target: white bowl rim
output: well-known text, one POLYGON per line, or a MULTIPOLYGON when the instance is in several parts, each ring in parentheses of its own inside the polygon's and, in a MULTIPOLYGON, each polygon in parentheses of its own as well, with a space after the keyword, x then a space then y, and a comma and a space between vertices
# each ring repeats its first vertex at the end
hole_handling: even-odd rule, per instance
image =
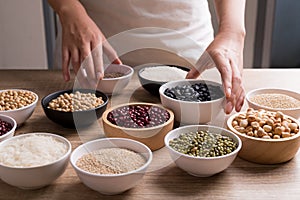
POLYGON ((59 162, 69 156, 72 150, 72 147, 70 141, 64 137, 53 133, 41 132, 34 132, 30 133, 25 133, 21 135, 18 135, 8 139, 1 142, 0 143, 0 147, 6 143, 10 142, 10 141, 18 139, 23 137, 27 137, 33 135, 38 135, 49 136, 51 137, 61 139, 59 140, 63 142, 66 144, 67 148, 67 150, 65 154, 58 159, 49 163, 41 165, 30 167, 19 167, 3 165, 4 164, 0 163, 0 166, 6 168, 10 169, 23 170, 29 170, 33 169, 42 168, 59 162))
MULTIPOLYGON (((291 111, 300 110, 300 107, 294 108, 275 108, 269 107, 262 105, 256 103, 250 100, 250 97, 255 95, 254 94, 254 93, 261 92, 267 91, 266 92, 265 94, 269 94, 271 90, 278 92, 280 94, 284 94, 281 92, 285 91, 284 92, 292 93, 296 95, 300 95, 299 93, 293 90, 291 90, 283 88, 277 88, 265 87, 267 88, 262 88, 254 89, 250 91, 246 94, 246 100, 250 102, 255 105, 255 106, 260 107, 266 110, 277 111, 291 111)), ((292 97, 290 95, 286 94, 285 95, 292 97)), ((293 97, 291 98, 295 98, 295 99, 297 98, 293 97)), ((299 99, 296 100, 300 101, 299 99)))
POLYGON ((242 146, 242 142, 240 138, 235 134, 231 131, 221 127, 210 125, 186 125, 188 126, 183 126, 172 130, 166 135, 164 139, 165 145, 167 148, 173 152, 174 152, 179 155, 182 156, 189 158, 200 160, 214 160, 229 157, 233 155, 238 153, 241 150, 242 146), (230 134, 229 138, 234 138, 238 141, 238 145, 236 149, 232 152, 231 153, 220 156, 212 157, 198 157, 192 156, 185 154, 179 152, 169 146, 169 140, 167 140, 167 137, 177 130, 177 131, 183 129, 190 128, 194 128, 192 127, 205 128, 213 128, 218 129, 222 131, 224 131, 230 134))
POLYGON ((8 119, 12 121, 13 121, 12 127, 13 126, 11 130, 0 136, 0 140, 13 132, 15 132, 17 125, 17 124, 14 118, 11 117, 7 115, 1 114, 0 113, 0 117, 3 121, 3 118, 5 122, 7 118, 8 119))
MULTIPOLYGON (((152 82, 158 84, 163 84, 171 81, 157 81, 146 78, 141 75, 141 74, 146 68, 150 68, 163 66, 167 66, 171 68, 174 67, 172 68, 177 68, 183 70, 180 68, 187 68, 185 69, 190 70, 189 68, 182 66, 170 65, 166 65, 160 64, 162 65, 155 65, 145 66, 138 70, 138 76, 139 76, 144 79, 150 82, 152 82)), ((187 70, 186 72, 188 72, 187 70)), ((183 80, 185 80, 184 78, 183 80)))
MULTIPOLYGON (((230 116, 227 121, 227 125, 230 130, 231 131, 235 134, 236 134, 245 138, 257 141, 264 142, 274 142, 272 143, 279 142, 285 142, 283 141, 293 140, 299 137, 300 137, 300 131, 299 129, 298 133, 293 136, 285 138, 275 139, 269 138, 271 139, 258 138, 251 136, 246 135, 239 132, 232 127, 232 122, 234 118, 240 114, 244 113, 246 112, 238 112, 240 113, 236 113, 230 116)), ((290 116, 284 114, 284 116, 288 117, 289 119, 293 120, 293 122, 297 123, 300 128, 300 122, 294 118, 290 116)))
MULTIPOLYGON (((102 177, 120 177, 125 176, 136 173, 139 173, 139 171, 143 170, 149 166, 152 161, 153 156, 152 153, 152 152, 149 147, 142 143, 138 141, 126 138, 101 138, 99 139, 93 140, 80 145, 71 153, 70 160, 71 165, 77 170, 84 174, 89 176, 102 177), (136 169, 125 173, 115 174, 98 174, 89 172, 84 170, 80 168, 76 165, 77 160, 73 162, 73 158, 75 153, 81 148, 86 148, 84 147, 92 143, 96 143, 100 141, 117 141, 119 140, 135 143, 141 146, 146 149, 148 154, 149 154, 149 157, 145 163, 140 167, 136 169)), ((132 149, 128 148, 126 149, 130 150, 132 149)), ((139 153, 141 152, 137 152, 135 153, 139 153)), ((98 148, 101 149, 103 148, 98 148)))
POLYGON ((182 103, 189 104, 193 104, 197 105, 202 104, 207 104, 217 102, 221 100, 221 101, 225 99, 225 95, 222 86, 220 83, 208 80, 200 79, 183 79, 185 80, 170 81, 166 83, 164 83, 161 87, 160 85, 159 91, 160 95, 161 95, 167 99, 172 101, 182 103), (220 87, 223 93, 222 97, 220 98, 208 101, 201 102, 189 101, 185 101, 172 98, 164 94, 163 88, 170 84, 178 83, 182 83, 180 82, 197 82, 195 83, 203 82, 212 83, 216 85, 220 86, 222 87, 220 87))
POLYGON ((36 104, 37 104, 38 100, 39 99, 37 94, 34 92, 29 90, 23 89, 17 89, 13 88, 15 89, 10 89, 0 90, 0 94, 2 92, 14 90, 19 91, 26 91, 32 93, 36 98, 34 102, 30 104, 20 108, 16 109, 8 110, 0 111, 0 113, 8 113, 18 111, 24 110, 36 104))
POLYGON ((124 67, 127 69, 129 69, 129 73, 123 75, 123 76, 112 78, 104 78, 104 76, 102 80, 106 81, 108 81, 112 80, 110 81, 124 79, 128 78, 132 76, 134 72, 134 69, 128 65, 120 64, 112 64, 107 67, 111 66, 116 65, 124 67))
POLYGON ((112 107, 109 108, 104 112, 102 117, 108 122, 110 126, 117 128, 122 128, 123 130, 134 131, 144 131, 156 129, 162 128, 173 121, 174 119, 174 115, 173 111, 158 104, 142 102, 129 102, 131 103, 120 104, 112 108, 112 107), (130 128, 119 126, 116 125, 110 122, 107 118, 108 113, 109 113, 114 110, 121 107, 125 106, 129 106, 130 105, 146 105, 155 106, 163 109, 167 111, 170 115, 169 119, 165 122, 162 124, 155 126, 144 128, 130 128))

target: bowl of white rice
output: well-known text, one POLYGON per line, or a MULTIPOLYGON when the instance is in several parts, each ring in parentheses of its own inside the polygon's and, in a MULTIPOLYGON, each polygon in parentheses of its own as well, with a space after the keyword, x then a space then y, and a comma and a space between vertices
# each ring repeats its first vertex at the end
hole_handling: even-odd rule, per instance
POLYGON ((138 77, 141 84, 143 88, 153 95, 160 97, 159 96, 159 89, 161 85, 170 81, 183 80, 186 76, 189 70, 187 67, 171 65, 160 65, 154 66, 148 66, 141 68, 138 72, 138 77))
POLYGON ((69 157, 71 152, 71 143, 65 138, 56 134, 46 133, 27 133, 25 134, 19 135, 6 140, 0 143, 0 178, 6 183, 13 186, 24 189, 36 189, 44 187, 50 184, 63 174, 68 164, 69 157))

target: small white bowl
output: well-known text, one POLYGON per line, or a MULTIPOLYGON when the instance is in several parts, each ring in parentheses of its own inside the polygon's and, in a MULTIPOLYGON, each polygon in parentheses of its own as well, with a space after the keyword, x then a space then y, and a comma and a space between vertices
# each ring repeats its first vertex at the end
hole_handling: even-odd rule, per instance
POLYGON ((22 125, 33 113, 38 101, 38 95, 35 93, 31 91, 22 89, 8 89, 6 90, 0 90, 0 93, 6 91, 10 90, 23 91, 27 91, 31 93, 35 96, 35 101, 29 105, 23 107, 18 109, 9 110, 5 111, 0 111, 0 114, 6 115, 11 117, 14 118, 17 123, 18 126, 22 125))
POLYGON ((219 127, 206 125, 190 125, 186 126, 180 127, 169 132, 165 137, 165 144, 171 157, 177 166, 188 173, 194 176, 201 177, 207 177, 221 172, 230 166, 236 157, 242 146, 242 142, 236 135, 229 131, 225 129, 219 127), (202 130, 207 130, 212 133, 218 133, 222 135, 227 136, 231 138, 236 142, 237 142, 238 146, 234 151, 228 154, 222 156, 214 157, 196 157, 187 155, 179 152, 170 147, 169 143, 171 139, 178 138, 180 134, 192 132, 201 131, 202 130))
POLYGON ((251 91, 247 93, 246 98, 247 104, 248 102, 249 107, 256 109, 254 110, 262 109, 272 111, 280 111, 284 114, 292 117, 298 119, 300 119, 300 107, 296 108, 282 109, 277 108, 273 108, 261 105, 251 101, 251 98, 256 95, 263 94, 283 94, 294 98, 300 101, 300 93, 293 91, 285 89, 275 88, 262 88, 258 89, 252 90, 251 91))
POLYGON ((161 102, 164 107, 168 108, 174 112, 175 117, 175 121, 179 122, 183 124, 205 124, 210 122, 216 118, 219 113, 223 111, 223 104, 225 97, 223 92, 222 98, 214 100, 203 102, 195 102, 185 101, 174 99, 164 94, 164 91, 168 88, 172 88, 177 86, 188 85, 192 85, 198 83, 204 83, 219 87, 222 92, 223 88, 221 84, 214 82, 205 80, 185 79, 186 80, 173 81, 166 83, 161 86, 159 90, 161 102))
POLYGON ((131 66, 123 65, 111 64, 105 69, 105 73, 117 73, 115 72, 123 73, 124 75, 120 77, 114 78, 103 78, 103 79, 99 81, 97 88, 97 90, 98 90, 106 94, 111 95, 119 94, 128 84, 130 81, 134 72, 134 71, 131 66))
POLYGON ((152 153, 150 149, 145 145, 139 142, 130 139, 120 138, 102 138, 104 139, 99 139, 85 143, 76 148, 71 155, 70 160, 72 166, 75 170, 81 181, 88 187, 103 194, 109 195, 113 195, 121 193, 135 186, 143 177, 148 167, 152 160, 152 153), (141 154, 146 159, 146 163, 141 167, 133 171, 130 171, 126 173, 116 174, 96 174, 85 171, 80 168, 76 165, 77 160, 84 155, 93 151, 105 148, 112 148, 114 147, 125 148, 141 154))
POLYGON ((30 136, 31 135, 40 135, 53 137, 54 139, 63 143, 67 145, 67 151, 62 157, 55 161, 51 163, 39 166, 33 167, 12 167, 0 164, 0 178, 5 182, 10 185, 23 189, 36 189, 44 187, 50 184, 55 181, 58 177, 62 175, 68 165, 69 157, 71 153, 71 145, 69 141, 65 138, 61 136, 49 133, 27 133, 25 134, 19 135, 6 140, 0 143, 0 147, 10 142, 12 142, 18 139, 30 136))
POLYGON ((0 113, 0 119, 9 123, 12 125, 12 129, 4 134, 5 135, 0 136, 0 142, 10 138, 14 136, 15 130, 17 126, 17 124, 15 120, 11 117, 5 115, 1 115, 0 113))

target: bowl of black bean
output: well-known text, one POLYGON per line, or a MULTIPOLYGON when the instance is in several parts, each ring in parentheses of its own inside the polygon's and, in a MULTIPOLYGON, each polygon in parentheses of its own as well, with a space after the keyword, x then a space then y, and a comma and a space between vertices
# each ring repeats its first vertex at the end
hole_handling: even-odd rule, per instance
POLYGON ((106 137, 110 137, 127 138, 135 140, 141 142, 149 147, 152 151, 162 148, 164 145, 164 137, 169 131, 173 129, 174 119, 174 115, 172 111, 163 107, 163 106, 156 104, 140 102, 133 102, 131 103, 123 104, 111 107, 104 112, 102 117, 103 125, 104 132, 106 137))
POLYGON ((222 85, 216 82, 206 80, 190 79, 184 79, 186 80, 174 81, 168 82, 161 86, 159 90, 161 102, 164 107, 171 109, 174 113, 176 122, 180 122, 182 124, 206 124, 210 122, 216 118, 219 113, 223 111, 223 105, 225 97, 222 85))
POLYGON ((207 125, 189 125, 177 128, 169 132, 165 137, 164 142, 172 159, 179 168, 194 176, 201 177, 208 177, 221 172, 228 168, 235 159, 242 146, 241 140, 232 132, 220 127, 207 125))
POLYGON ((0 142, 10 138, 13 137, 17 126, 17 124, 16 122, 12 117, 0 114, 0 142))

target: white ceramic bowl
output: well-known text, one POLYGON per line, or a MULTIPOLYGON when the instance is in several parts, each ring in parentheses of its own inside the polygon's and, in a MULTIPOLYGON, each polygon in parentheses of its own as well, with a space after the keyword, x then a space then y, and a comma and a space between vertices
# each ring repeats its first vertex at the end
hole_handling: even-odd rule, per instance
POLYGON ((236 157, 242 146, 242 142, 236 135, 229 131, 225 129, 219 127, 206 125, 190 125, 186 126, 180 127, 169 132, 165 137, 165 144, 171 157, 177 166, 188 173, 194 176, 201 177, 207 177, 221 172, 230 166, 236 157), (179 137, 180 134, 191 132, 201 131, 202 130, 207 130, 211 133, 218 133, 225 136, 229 136, 231 138, 236 142, 237 142, 238 146, 234 151, 226 155, 215 157, 196 157, 187 155, 179 152, 175 150, 169 145, 169 141, 175 138, 179 137))
POLYGON ((131 79, 134 71, 131 66, 123 65, 111 64, 105 69, 105 73, 115 73, 117 72, 124 73, 124 76, 119 77, 115 78, 104 78, 98 82, 97 90, 109 95, 115 94, 113 95, 118 94, 127 86, 131 79))
POLYGON ((15 136, 0 143, 0 147, 10 142, 14 142, 18 139, 26 137, 37 134, 38 135, 48 136, 52 137, 56 140, 61 142, 65 144, 67 148, 67 152, 63 156, 57 160, 51 163, 39 166, 33 167, 12 167, 0 164, 0 178, 5 182, 10 185, 18 187, 24 189, 36 189, 44 187, 50 184, 63 174, 68 164, 70 153, 71 155, 71 145, 69 141, 65 138, 61 136, 55 134, 47 133, 26 133, 26 134, 15 136))
POLYGON ((152 153, 150 149, 145 145, 139 142, 130 139, 120 138, 102 138, 104 139, 99 139, 85 143, 75 149, 71 155, 70 161, 77 174, 82 182, 88 187, 103 194, 110 195, 118 194, 123 192, 135 186, 143 177, 148 167, 152 160, 152 153), (105 148, 111 148, 114 147, 125 148, 141 154, 145 157, 146 163, 141 167, 136 170, 125 173, 119 174, 96 174, 85 171, 77 167, 76 163, 78 159, 89 152, 105 148))
POLYGON ((15 90, 28 91, 30 92, 36 97, 34 102, 29 105, 23 107, 18 109, 4 111, 0 111, 0 114, 6 115, 11 117, 14 118, 17 123, 18 127, 19 126, 25 122, 33 113, 38 101, 38 96, 37 94, 33 92, 28 90, 18 89, 8 89, 6 90, 0 90, 0 93, 9 90, 15 90))
POLYGON ((225 98, 223 93, 223 97, 218 99, 204 102, 193 102, 185 101, 174 99, 164 94, 164 91, 168 88, 172 88, 176 86, 179 86, 191 84, 192 85, 198 83, 204 83, 216 86, 218 86, 222 92, 223 92, 223 88, 221 84, 214 82, 205 80, 185 79, 186 80, 173 81, 166 83, 161 86, 159 90, 161 102, 164 107, 171 109, 174 113, 175 117, 175 121, 179 122, 183 124, 205 124, 210 122, 216 118, 219 113, 223 111, 223 103, 225 98))
POLYGON ((14 136, 15 130, 17 126, 17 125, 16 121, 12 118, 8 116, 4 115, 1 115, 0 113, 0 119, 3 121, 10 123, 12 125, 12 129, 4 134, 5 135, 0 136, 0 142, 10 138, 14 136))
POLYGON ((251 91, 247 93, 246 98, 247 104, 248 102, 249 107, 256 109, 256 110, 261 109, 273 111, 280 111, 285 114, 289 116, 293 117, 297 119, 300 119, 300 107, 296 108, 283 109, 273 108, 261 105, 251 101, 251 98, 256 95, 263 94, 283 94, 294 98, 300 101, 300 93, 293 91, 285 89, 275 88, 262 88, 258 89, 252 90, 251 91))

